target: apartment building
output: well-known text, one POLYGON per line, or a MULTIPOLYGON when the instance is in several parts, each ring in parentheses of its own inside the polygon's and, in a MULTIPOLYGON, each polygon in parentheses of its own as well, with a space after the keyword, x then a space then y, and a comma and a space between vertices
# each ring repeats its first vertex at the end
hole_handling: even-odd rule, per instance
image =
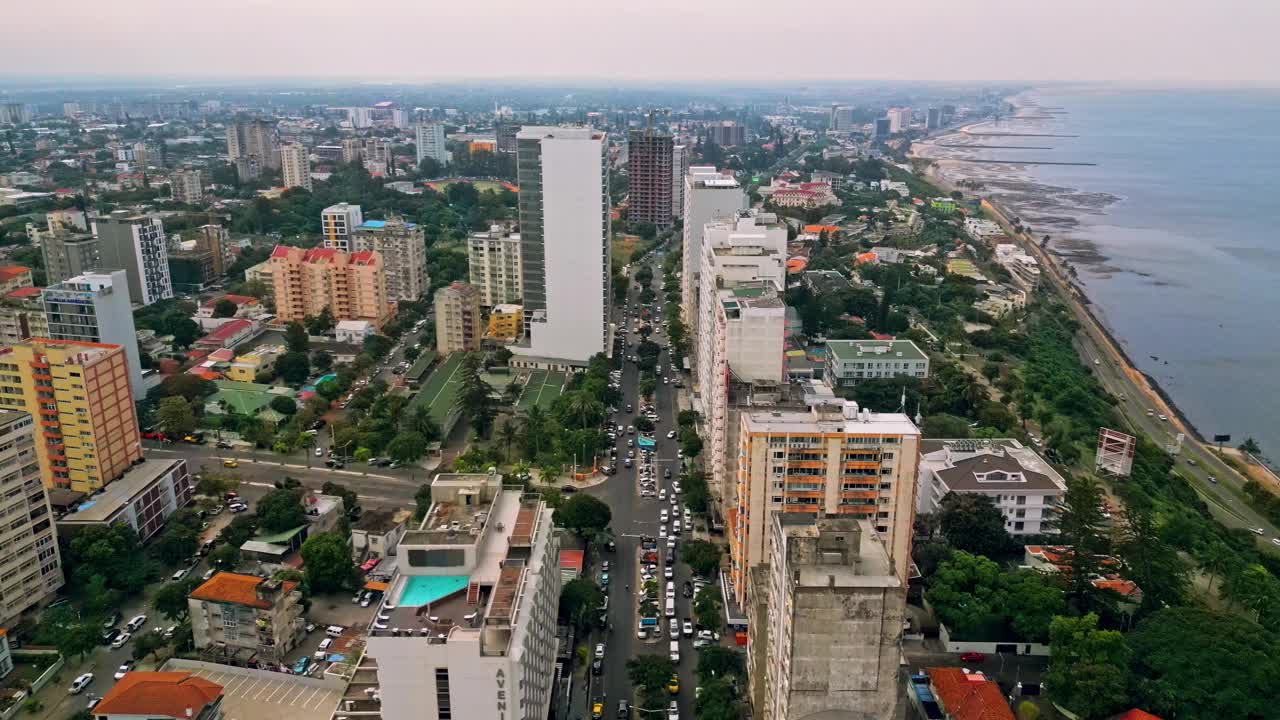
POLYGON ((361 206, 344 202, 327 207, 321 212, 321 229, 325 247, 343 252, 350 252, 354 249, 352 237, 356 229, 362 225, 364 221, 361 206))
POLYGON ((440 288, 435 295, 434 301, 437 351, 442 355, 457 352, 466 352, 478 350, 484 333, 484 327, 480 301, 481 294, 478 288, 461 282, 454 282, 448 286, 440 288))
POLYGON ((697 295, 700 289, 699 276, 702 259, 702 239, 705 225, 715 220, 733 217, 747 206, 747 197, 731 174, 723 174, 709 166, 692 166, 684 177, 682 233, 683 237, 681 287, 682 293, 681 308, 683 321, 689 330, 688 337, 698 337, 698 319, 697 295))
POLYGON ((143 382, 140 353, 138 347, 136 330, 127 292, 127 277, 123 270, 89 272, 45 288, 42 295, 47 320, 45 337, 56 340, 117 345, 123 348, 127 359, 131 387, 135 400, 144 397, 147 389, 143 382))
POLYGON ((282 245, 275 248, 269 260, 277 318, 282 324, 318 315, 327 307, 335 320, 367 320, 378 329, 391 318, 393 308, 388 304, 385 275, 381 256, 373 251, 346 253, 326 248, 305 249, 282 245))
POLYGON ((162 222, 159 218, 119 211, 108 216, 96 218, 94 222, 95 233, 99 238, 100 267, 124 269, 127 277, 128 293, 132 304, 145 306, 174 296, 167 259, 167 241, 162 222))
POLYGON ((727 120, 713 123, 706 126, 708 142, 724 147, 740 146, 746 144, 746 128, 735 121, 727 120))
POLYGON ((743 410, 740 414, 735 492, 726 520, 730 549, 729 591, 740 605, 745 601, 748 570, 764 562, 768 527, 774 512, 821 512, 829 516, 849 516, 870 521, 887 549, 895 578, 908 578, 920 432, 906 415, 897 413, 875 413, 860 408, 855 402, 816 397, 808 410, 743 410))
POLYGON ((493 306, 490 312, 486 333, 486 338, 504 342, 516 341, 519 337, 522 327, 522 307, 516 304, 501 304, 493 306))
POLYGON ((895 574, 889 554, 869 520, 853 517, 781 511, 770 518, 766 561, 751 572, 748 654, 749 693, 756 715, 764 720, 796 720, 830 715, 851 718, 895 718, 900 691, 898 681, 901 636, 906 604, 906 583, 895 574))
POLYGON ((192 591, 187 601, 195 648, 210 657, 231 657, 240 652, 257 654, 258 659, 280 664, 305 635, 305 623, 300 591, 295 582, 227 572, 219 572, 192 591))
POLYGON ((40 244, 45 265, 47 282, 52 284, 97 268, 101 266, 101 262, 98 237, 86 232, 71 232, 52 230, 40 234, 40 244))
POLYGON ((200 204, 203 200, 203 194, 202 171, 197 168, 178 169, 170 175, 170 186, 172 198, 178 202, 193 204, 200 204))
POLYGON ((675 218, 682 218, 684 209, 684 183, 689 171, 690 153, 690 148, 680 143, 673 146, 671 179, 672 191, 671 216, 675 218))
POLYGON ((270 259, 263 262, 245 269, 244 276, 246 283, 261 283, 267 292, 264 300, 274 303, 274 281, 270 259))
POLYGON ((299 142, 289 142, 281 144, 279 152, 282 174, 282 184, 284 188, 300 187, 310 191, 312 187, 311 173, 309 156, 307 148, 299 142))
POLYGON ((482 296, 482 305, 488 309, 501 304, 519 302, 523 296, 521 234, 508 232, 501 226, 492 226, 488 232, 474 233, 468 238, 469 283, 480 289, 482 296))
POLYGON ((4 293, 24 287, 29 287, 34 285, 32 272, 30 268, 24 266, 14 265, 5 265, 0 267, 0 293, 4 293))
POLYGON ((1052 518, 1066 491, 1066 482, 1058 472, 1032 449, 1013 439, 976 440, 972 439, 931 439, 922 441, 916 498, 918 513, 937 512, 944 497, 951 492, 987 495, 991 498, 1004 516, 1006 530, 1012 535, 1032 535, 1057 532, 1052 526, 1052 518))
POLYGON ((428 289, 430 283, 427 267, 425 235, 420 227, 397 216, 393 216, 386 220, 366 220, 356 227, 353 237, 354 251, 373 251, 381 255, 384 265, 388 300, 393 301, 418 301, 428 289))
POLYGON ((607 149, 607 134, 588 128, 525 126, 518 135, 517 167, 520 191, 519 201, 525 342, 512 347, 515 367, 583 367, 592 356, 609 349, 609 324, 611 261, 607 149))
POLYGON ((214 276, 220 279, 224 277, 235 261, 229 230, 222 226, 215 224, 206 224, 197 229, 198 233, 195 239, 197 248, 210 254, 212 258, 214 276))
POLYGON ((382 613, 390 617, 372 623, 360 669, 376 675, 376 684, 367 694, 376 693, 381 702, 368 708, 388 719, 540 720, 549 714, 555 671, 557 610, 561 586, 558 534, 552 524, 552 512, 538 495, 525 495, 520 488, 506 489, 497 474, 438 475, 431 485, 431 506, 421 524, 405 532, 396 553, 397 570, 382 613))
POLYGON ((36 427, 32 414, 18 410, 0 409, 0 491, 3 495, 0 511, 7 520, 0 529, 0 545, 6 549, 0 557, 0 621, 10 628, 24 611, 47 600, 63 586, 64 579, 53 516, 46 490, 41 481, 41 474, 35 438, 36 427))
POLYGON ((1011 243, 1000 243, 995 246, 996 261, 1009 272, 1018 288, 1024 291, 1031 291, 1038 287, 1041 274, 1038 262, 1035 258, 1022 251, 1020 247, 1011 243))
POLYGON ((194 485, 186 460, 180 458, 150 459, 142 460, 129 468, 123 476, 94 496, 93 502, 84 504, 75 512, 61 518, 56 522, 59 531, 68 536, 86 527, 104 527, 122 523, 132 528, 144 543, 162 530, 168 518, 192 500, 194 485))
POLYGON ((37 446, 44 486, 66 488, 90 494, 120 477, 142 457, 140 439, 125 350, 117 345, 41 339, 34 338, 0 351, 0 408, 22 410, 38 418, 42 440, 37 446))
POLYGON ((628 138, 628 152, 627 175, 628 179, 627 216, 628 225, 633 228, 643 225, 651 225, 660 230, 670 227, 672 218, 672 188, 674 149, 674 138, 669 134, 650 129, 630 131, 628 138))
POLYGON ((41 297, 42 288, 26 287, 6 292, 0 300, 0 345, 11 345, 32 337, 48 337, 48 325, 44 307, 41 297))
POLYGON ((923 379, 929 377, 929 357, 911 340, 829 340, 826 344, 827 351, 823 371, 823 379, 832 389, 855 385, 862 380, 876 378, 909 377, 923 379))
POLYGON ((257 168, 266 168, 277 169, 281 167, 281 163, 278 134, 274 122, 259 119, 247 122, 235 123, 227 127, 228 156, 231 162, 241 166, 236 162, 242 159, 252 158, 252 162, 247 164, 257 168))
POLYGON ((422 122, 416 126, 416 159, 419 164, 425 158, 431 158, 443 167, 449 163, 450 159, 446 144, 445 126, 441 123, 431 122, 422 122))

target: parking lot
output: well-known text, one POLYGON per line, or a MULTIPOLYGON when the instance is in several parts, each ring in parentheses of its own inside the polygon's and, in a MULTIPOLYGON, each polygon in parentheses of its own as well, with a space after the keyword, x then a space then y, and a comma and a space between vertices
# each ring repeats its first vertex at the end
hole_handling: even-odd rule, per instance
POLYGON ((325 681, 274 672, 226 666, 181 667, 224 687, 223 711, 226 720, 312 720, 329 718, 341 697, 341 690, 325 681))

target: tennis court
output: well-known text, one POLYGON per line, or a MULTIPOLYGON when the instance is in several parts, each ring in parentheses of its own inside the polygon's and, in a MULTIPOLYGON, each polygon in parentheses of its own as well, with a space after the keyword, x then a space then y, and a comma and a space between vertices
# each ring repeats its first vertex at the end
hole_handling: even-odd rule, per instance
POLYGON ((527 411, 535 405, 545 410, 549 408, 562 392, 566 378, 565 373, 534 370, 530 374, 523 393, 517 405, 517 410, 527 411))
POLYGON ((460 386, 461 376, 460 367, 466 354, 459 352, 449 355, 428 377, 410 403, 410 410, 423 405, 428 407, 432 418, 447 432, 450 417, 454 414, 454 405, 460 386))

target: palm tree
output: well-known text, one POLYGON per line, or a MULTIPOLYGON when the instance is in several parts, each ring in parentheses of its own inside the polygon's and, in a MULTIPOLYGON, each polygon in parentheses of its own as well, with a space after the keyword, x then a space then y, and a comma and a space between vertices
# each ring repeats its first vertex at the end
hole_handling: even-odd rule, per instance
POLYGON ((1208 592, 1212 593, 1215 579, 1224 575, 1229 567, 1237 561, 1236 553, 1223 542, 1215 542, 1205 547, 1199 560, 1199 565, 1209 576, 1208 592))
POLYGON ((576 418, 581 429, 585 429, 593 425, 603 414, 603 404, 584 392, 575 392, 568 397, 566 406, 567 412, 576 418))
POLYGON ((553 485, 560 477, 563 473, 563 466, 558 463, 549 463, 543 465, 539 468, 542 484, 553 485))
POLYGON ((510 458, 511 445, 520 437, 520 430, 518 426, 518 421, 513 417, 508 417, 497 429, 499 438, 504 447, 504 455, 509 462, 510 458))
POLYGON ((1256 440, 1252 437, 1248 437, 1245 441, 1240 444, 1238 448, 1241 452, 1253 455, 1259 455, 1261 452, 1260 446, 1256 440))

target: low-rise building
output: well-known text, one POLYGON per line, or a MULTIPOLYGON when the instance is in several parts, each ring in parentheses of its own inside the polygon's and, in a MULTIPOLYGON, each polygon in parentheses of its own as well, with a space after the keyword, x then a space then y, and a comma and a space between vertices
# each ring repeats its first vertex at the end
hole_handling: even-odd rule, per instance
POLYGON ((908 377, 923 379, 929 377, 929 358, 912 340, 829 340, 826 344, 826 359, 823 373, 826 384, 833 388, 852 386, 863 380, 875 378, 908 377))
POLYGON ((995 246, 995 259, 1003 267, 1008 270, 1014 281, 1021 289, 1028 291, 1033 290, 1038 286, 1041 274, 1038 262, 1035 258, 1025 253, 1018 246, 1011 243, 1002 243, 995 246))
POLYGON ((364 320, 341 320, 335 326, 335 341, 341 343, 362 344, 365 339, 376 332, 372 324, 364 320))
POLYGON ((1015 720, 1003 692, 996 682, 987 679, 982 672, 956 667, 928 668, 926 672, 931 693, 943 715, 944 720, 1015 720))
POLYGON ((189 594, 188 605, 195 648, 211 657, 218 655, 232 655, 240 651, 250 651, 266 662, 280 663, 305 635, 305 619, 302 614, 301 593, 295 582, 220 571, 189 594))
POLYGON ((285 346, 260 346, 249 352, 235 357, 224 372, 227 379, 235 382, 254 383, 259 374, 273 372, 276 361, 285 353, 285 346))
POLYGON ((964 229, 973 239, 983 241, 993 238, 1003 237, 1005 234, 1002 228, 995 222, 983 218, 967 217, 964 221, 964 229))
POLYGON ((493 306, 489 316, 486 338, 504 342, 519 340, 522 327, 522 305, 505 303, 493 306))
MULTIPOLYGON (((1099 574, 1091 580, 1091 584, 1098 589, 1110 591, 1118 595, 1122 602, 1138 605, 1142 603, 1142 591, 1136 582, 1124 578, 1119 574, 1122 564, 1118 559, 1110 556, 1098 557, 1099 574)), ((1072 546, 1055 546, 1025 545, 1023 566, 1043 573, 1070 573, 1072 558, 1072 546)))
POLYGON ((395 554, 400 541, 405 532, 407 522, 413 514, 408 511, 365 510, 351 526, 351 536, 353 557, 358 560, 368 558, 385 558, 395 554))
POLYGON ((189 672, 162 672, 132 671, 116 682, 91 711, 95 720, 138 720, 143 717, 149 720, 223 720, 222 700, 223 686, 189 672))
POLYGON ((69 536, 86 527, 122 523, 133 529, 144 542, 161 530, 169 517, 192 500, 194 486, 185 458, 160 459, 148 458, 134 465, 120 478, 79 506, 76 511, 57 520, 58 531, 69 536))
POLYGON ((943 497, 952 492, 980 494, 990 496, 1004 516, 1006 530, 1012 535, 1032 535, 1056 532, 1050 521, 1066 490, 1066 483, 1059 473, 1033 450, 1012 439, 974 440, 927 439, 922 441, 916 497, 918 513, 933 513, 940 507, 943 497))

